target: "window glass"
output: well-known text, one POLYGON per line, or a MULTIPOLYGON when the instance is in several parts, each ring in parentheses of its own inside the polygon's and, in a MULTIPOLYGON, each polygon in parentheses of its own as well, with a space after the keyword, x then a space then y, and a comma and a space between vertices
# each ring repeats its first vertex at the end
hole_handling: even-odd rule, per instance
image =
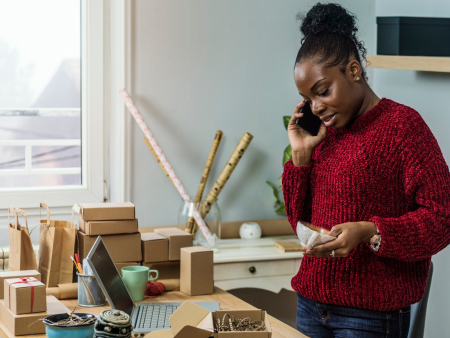
POLYGON ((81 152, 80 41, 80 0, 1 0, 0 5, 0 188, 31 187, 81 184, 81 152))

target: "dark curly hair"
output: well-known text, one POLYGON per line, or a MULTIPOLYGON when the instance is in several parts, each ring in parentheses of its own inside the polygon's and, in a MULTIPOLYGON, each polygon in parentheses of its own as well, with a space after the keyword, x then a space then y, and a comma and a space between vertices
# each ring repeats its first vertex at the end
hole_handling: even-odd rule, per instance
POLYGON ((362 41, 359 41, 356 35, 358 29, 356 26, 356 16, 338 4, 330 3, 325 4, 317 3, 305 15, 301 13, 297 13, 297 19, 302 22, 300 29, 303 35, 295 63, 296 66, 301 60, 313 57, 318 57, 317 61, 318 65, 324 63, 326 67, 333 67, 338 66, 341 72, 345 73, 345 67, 352 57, 356 59, 362 66, 362 76, 367 80, 366 72, 363 65, 362 60, 365 62, 367 51, 362 41))

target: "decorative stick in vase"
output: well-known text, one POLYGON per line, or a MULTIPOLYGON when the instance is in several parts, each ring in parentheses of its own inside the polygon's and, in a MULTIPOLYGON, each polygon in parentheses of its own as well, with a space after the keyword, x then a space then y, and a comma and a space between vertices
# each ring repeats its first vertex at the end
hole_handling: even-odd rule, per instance
MULTIPOLYGON (((175 173, 173 168, 170 164, 159 146, 159 145, 144 120, 131 98, 125 89, 119 90, 119 92, 130 113, 152 146, 155 152, 166 170, 180 195, 186 203, 191 203, 190 198, 178 177, 175 173)), ((205 238, 212 247, 215 243, 215 238, 204 221, 194 204, 192 210, 193 214, 196 221, 205 238)))
MULTIPOLYGON (((205 199, 207 201, 215 200, 218 196, 222 190, 224 186, 230 177, 250 143, 253 137, 249 132, 245 132, 241 139, 221 173, 219 177, 210 191, 208 195, 205 199)), ((212 206, 211 202, 205 202, 201 207, 200 214, 203 219, 209 212, 212 206)), ((194 225, 193 234, 196 229, 196 225, 194 225)))
POLYGON ((147 137, 144 136, 144 139, 147 145, 151 151, 153 155, 162 169, 163 171, 170 181, 174 186, 176 188, 175 184, 174 183, 170 177, 170 176, 164 167, 157 155, 147 138, 147 137))
MULTIPOLYGON (((200 202, 202 198, 204 190, 211 168, 213 162, 219 146, 223 136, 223 132, 219 130, 216 133, 209 155, 203 172, 202 176, 194 202, 196 204, 200 202)), ((186 225, 185 231, 189 233, 193 233, 195 222, 195 218, 190 216, 186 225)))

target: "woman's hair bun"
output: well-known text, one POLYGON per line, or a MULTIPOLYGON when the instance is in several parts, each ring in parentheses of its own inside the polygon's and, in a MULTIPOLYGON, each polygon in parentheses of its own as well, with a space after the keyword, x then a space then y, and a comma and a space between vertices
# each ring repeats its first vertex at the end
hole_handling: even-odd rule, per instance
POLYGON ((317 3, 304 15, 299 14, 298 19, 302 21, 300 29, 304 37, 304 39, 311 34, 316 35, 326 31, 327 32, 350 37, 354 37, 358 30, 356 26, 356 19, 354 15, 338 4, 330 3, 325 4, 317 3))

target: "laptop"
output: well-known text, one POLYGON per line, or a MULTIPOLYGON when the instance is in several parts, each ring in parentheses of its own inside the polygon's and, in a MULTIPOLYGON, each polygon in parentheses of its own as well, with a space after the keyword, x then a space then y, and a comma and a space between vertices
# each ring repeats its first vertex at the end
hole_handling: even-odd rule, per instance
MULTIPOLYGON (((157 330, 167 329, 171 328, 169 321, 170 315, 183 303, 179 302, 166 303, 160 302, 141 302, 135 305, 126 286, 117 269, 101 237, 99 235, 95 243, 86 258, 89 264, 112 308, 121 310, 130 315, 134 329, 133 334, 134 337, 143 337, 148 333, 157 330)), ((197 302, 195 303, 213 312, 220 309, 220 303, 216 302, 197 302)))

